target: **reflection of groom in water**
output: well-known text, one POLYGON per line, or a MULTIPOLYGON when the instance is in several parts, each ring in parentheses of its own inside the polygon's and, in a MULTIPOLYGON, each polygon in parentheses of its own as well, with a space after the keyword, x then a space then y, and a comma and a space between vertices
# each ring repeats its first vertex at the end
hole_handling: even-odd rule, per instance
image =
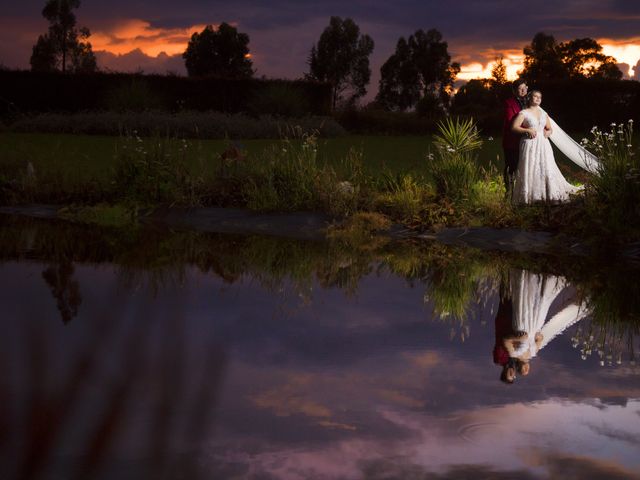
POLYGON ((512 187, 512 183, 515 177, 519 158, 519 152, 520 136, 512 131, 512 122, 519 112, 527 107, 527 99, 528 87, 524 80, 520 79, 513 83, 515 96, 505 101, 504 108, 504 115, 503 134, 502 141, 504 153, 504 168, 503 175, 506 191, 510 192, 512 187))
POLYGON ((510 282, 502 280, 500 287, 500 301, 495 320, 495 342, 493 352, 493 357, 494 363, 502 366, 502 370, 500 379, 507 384, 512 384, 515 380, 517 372, 523 375, 527 375, 529 371, 528 364, 525 366, 510 356, 509 352, 505 345, 505 340, 517 341, 522 337, 524 332, 516 332, 513 328, 513 305, 510 293, 510 282))

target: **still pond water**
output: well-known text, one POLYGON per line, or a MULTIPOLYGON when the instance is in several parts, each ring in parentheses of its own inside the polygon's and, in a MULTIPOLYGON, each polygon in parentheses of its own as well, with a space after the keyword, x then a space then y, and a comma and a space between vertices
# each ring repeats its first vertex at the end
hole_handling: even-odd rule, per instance
POLYGON ((210 235, 145 230, 123 233, 73 225, 2 217, 0 221, 0 469, 2 479, 285 479, 640 478, 640 436, 639 297, 634 266, 595 268, 586 261, 514 257, 421 244, 381 242, 362 248, 263 237, 210 235), (504 338, 530 325, 541 337, 531 345, 527 376, 518 371, 512 385, 501 380, 504 338))

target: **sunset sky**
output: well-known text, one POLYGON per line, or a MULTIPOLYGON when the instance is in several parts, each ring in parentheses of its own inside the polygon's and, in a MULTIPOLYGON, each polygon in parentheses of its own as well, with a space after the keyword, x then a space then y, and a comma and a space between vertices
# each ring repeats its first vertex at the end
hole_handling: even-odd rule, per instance
MULTIPOLYGON (((91 28, 91 42, 98 58, 99 67, 105 70, 185 73, 184 62, 181 57, 191 33, 202 30, 206 24, 216 25, 225 20, 250 36, 250 49, 258 77, 299 78, 307 71, 306 61, 311 47, 327 25, 331 15, 353 18, 363 33, 369 34, 376 44, 371 58, 372 76, 369 96, 377 90, 380 66, 391 55, 400 36, 407 36, 419 29, 437 28, 443 33, 453 60, 462 63, 461 79, 490 76, 491 63, 498 56, 504 56, 510 78, 515 78, 522 62, 522 49, 539 30, 553 34, 559 42, 588 36, 597 39, 604 47, 605 53, 615 57, 626 77, 640 80, 640 2, 623 0, 563 0, 530 2, 463 0, 452 1, 432 0, 401 0, 393 2, 354 0, 347 2, 334 0, 310 2, 295 0, 238 0, 231 2, 207 0, 185 0, 179 3, 169 1, 113 0, 109 2, 83 2, 77 13, 78 25, 91 28)), ((31 49, 39 34, 46 32, 47 24, 40 14, 45 0, 25 0, 21 2, 4 2, 0 9, 0 64, 10 68, 28 68, 31 49)))

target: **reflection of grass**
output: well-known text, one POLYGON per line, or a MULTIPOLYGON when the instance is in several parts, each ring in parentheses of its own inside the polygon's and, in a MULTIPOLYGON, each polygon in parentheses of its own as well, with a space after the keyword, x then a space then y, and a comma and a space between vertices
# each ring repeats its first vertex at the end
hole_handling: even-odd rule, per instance
POLYGON ((444 255, 438 256, 432 264, 428 275, 429 287, 424 300, 433 302, 435 312, 442 319, 451 318, 454 322, 465 323, 468 316, 472 301, 482 300, 483 294, 480 290, 488 285, 481 282, 488 277, 496 276, 496 265, 485 260, 475 252, 466 250, 453 250, 444 255))
POLYGON ((432 302, 436 314, 457 324, 464 324, 473 304, 487 299, 495 290, 495 282, 511 266, 539 271, 547 271, 566 276, 571 283, 577 285, 592 309, 594 322, 616 332, 618 328, 637 328, 640 324, 640 294, 637 283, 628 281, 635 276, 636 271, 618 271, 587 259, 564 258, 498 254, 446 247, 438 244, 371 240, 371 231, 387 227, 389 220, 375 215, 359 214, 352 218, 356 233, 337 230, 331 242, 309 242, 271 237, 207 234, 192 232, 170 232, 146 227, 124 229, 0 216, 0 255, 2 259, 38 258, 53 264, 112 262, 120 272, 122 280, 130 284, 149 281, 159 290, 184 282, 187 268, 196 268, 204 273, 218 277, 227 283, 236 283, 247 275, 269 288, 277 291, 285 285, 306 296, 315 281, 323 287, 337 287, 346 292, 355 292, 361 279, 370 273, 387 271, 410 282, 425 285, 425 299, 432 302))
POLYGON ((62 218, 75 221, 109 227, 124 227, 134 225, 136 221, 136 212, 124 205, 120 204, 115 205, 101 204, 92 206, 66 207, 60 210, 57 214, 62 218))

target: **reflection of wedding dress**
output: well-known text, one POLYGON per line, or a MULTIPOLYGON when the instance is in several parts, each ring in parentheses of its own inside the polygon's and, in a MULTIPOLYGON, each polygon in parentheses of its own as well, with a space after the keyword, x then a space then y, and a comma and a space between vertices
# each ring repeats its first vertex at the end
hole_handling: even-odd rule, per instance
POLYGON ((547 119, 547 113, 540 108, 540 117, 539 121, 531 112, 525 110, 521 111, 524 117, 522 128, 535 128, 537 134, 535 138, 523 137, 520 142, 519 161, 516 173, 512 200, 516 203, 531 203, 537 201, 551 201, 555 202, 568 200, 570 194, 575 193, 581 189, 572 185, 566 181, 555 162, 550 140, 544 137, 544 129, 547 119))
POLYGON ((535 334, 542 331, 551 304, 566 285, 564 278, 539 274, 523 270, 511 273, 511 285, 513 304, 513 331, 523 331, 528 334, 526 339, 522 341, 514 354, 516 358, 528 353, 534 358, 538 350, 535 341, 535 334))

